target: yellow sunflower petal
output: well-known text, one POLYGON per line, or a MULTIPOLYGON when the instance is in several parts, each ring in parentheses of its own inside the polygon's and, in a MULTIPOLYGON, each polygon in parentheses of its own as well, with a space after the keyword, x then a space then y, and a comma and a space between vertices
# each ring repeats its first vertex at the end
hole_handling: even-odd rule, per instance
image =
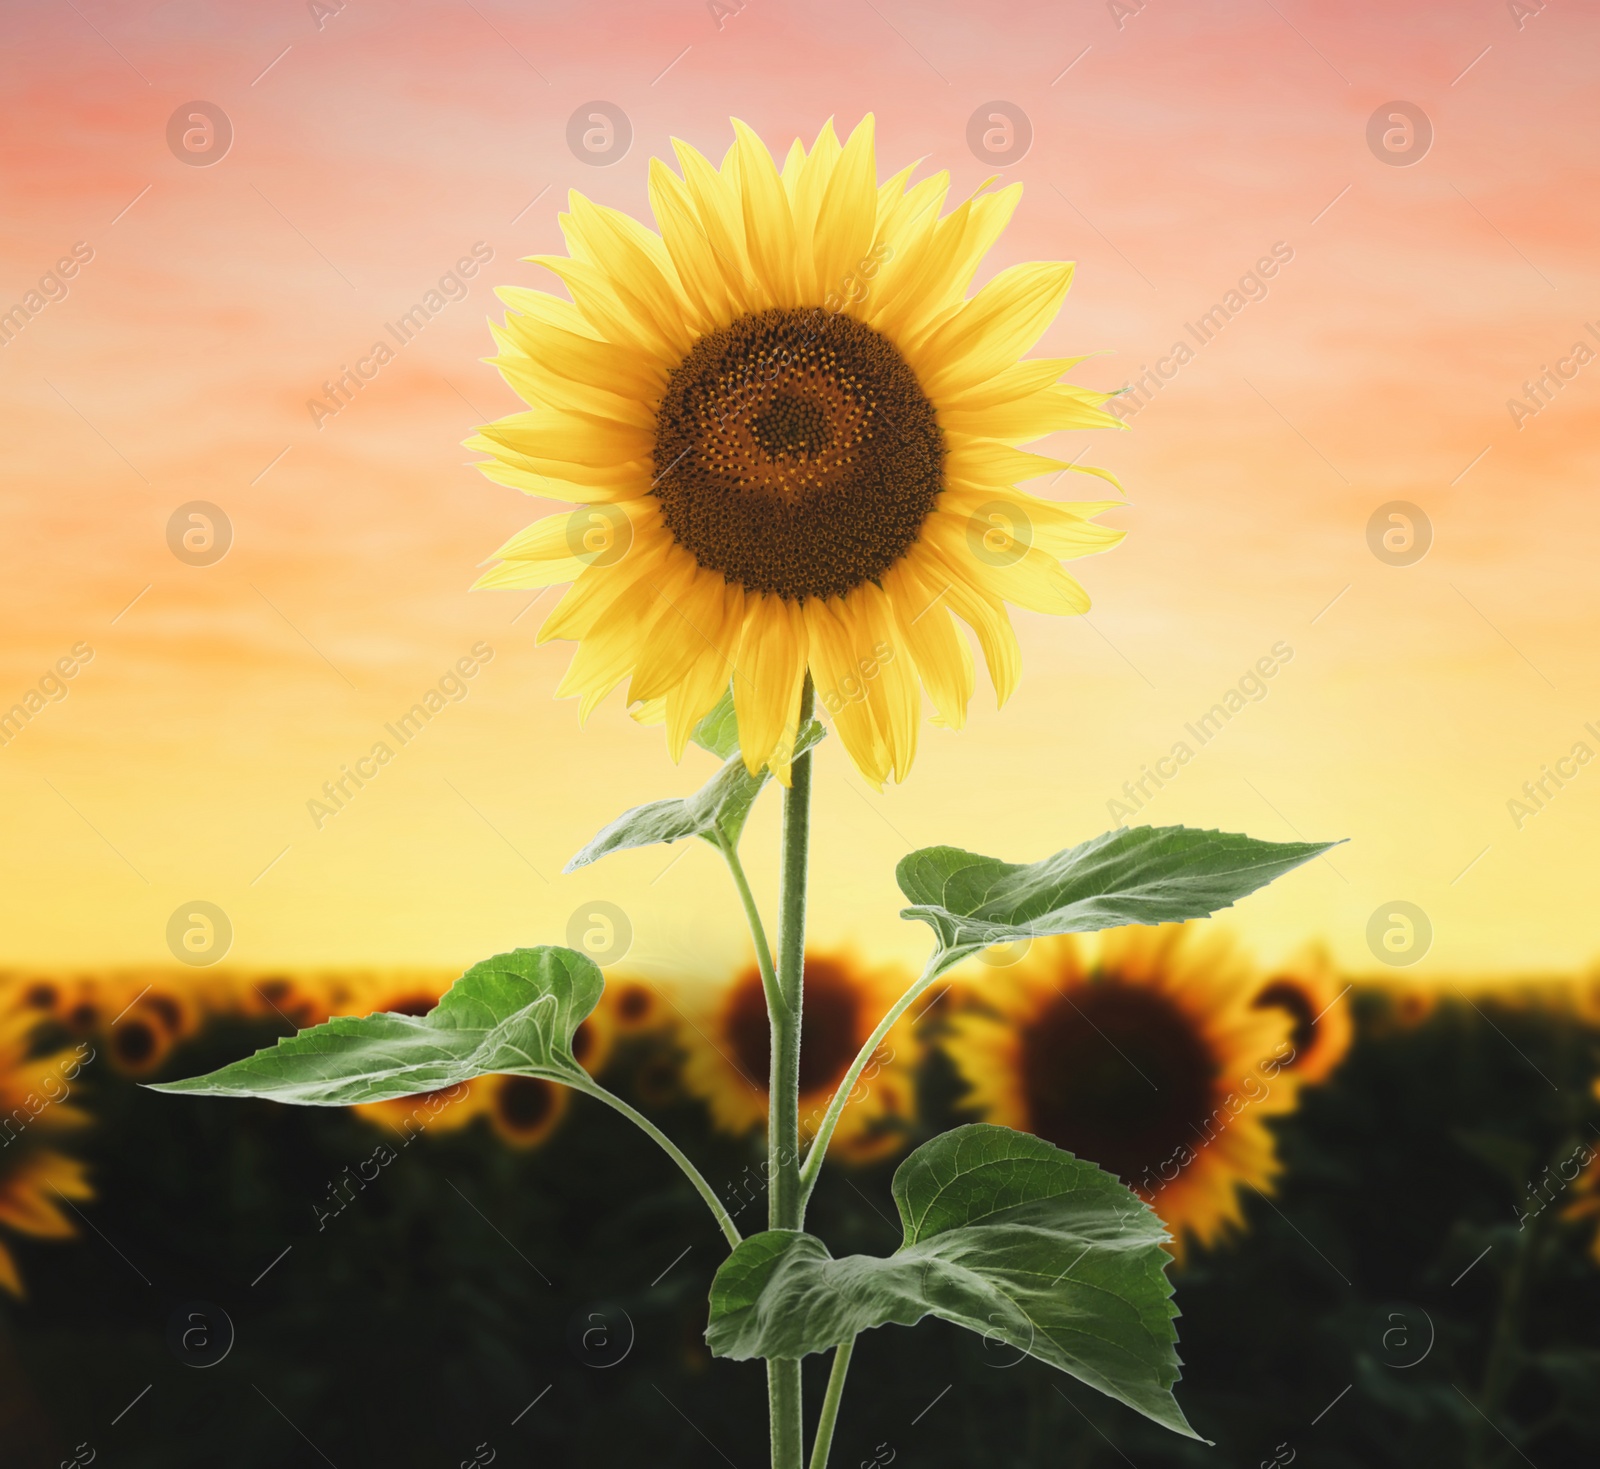
POLYGON ((1126 428, 1125 424, 1099 406, 1112 396, 1067 384, 1054 384, 1027 397, 992 407, 969 409, 944 407, 940 411, 941 424, 953 432, 982 436, 1014 444, 1028 442, 1054 432, 1098 428, 1126 428))
POLYGON ((495 457, 476 466, 491 481, 532 495, 587 504, 624 502, 646 494, 650 488, 651 468, 648 464, 625 464, 601 470, 545 459, 536 459, 514 453, 478 434, 464 441, 466 447, 495 457))
POLYGON ((583 639, 618 598, 640 582, 650 585, 670 553, 671 543, 667 536, 638 533, 628 553, 614 567, 598 563, 589 566, 564 595, 538 632, 537 641, 542 644, 553 639, 583 639))
POLYGON ((652 417, 669 375, 661 365, 619 346, 513 316, 504 329, 490 327, 502 350, 495 363, 508 362, 533 389, 533 396, 523 392, 520 383, 507 379, 531 407, 546 402, 546 394, 561 383, 606 393, 608 400, 634 404, 636 410, 652 417))
MULTIPOLYGON (((642 645, 629 690, 629 703, 663 698, 688 675, 709 650, 714 654, 721 631, 723 579, 701 571, 689 557, 674 558, 654 585, 664 610, 642 645)), ((724 667, 720 685, 725 688, 730 670, 724 667)))
POLYGON ((877 225, 877 192, 874 157, 874 116, 868 113, 852 133, 830 174, 815 222, 812 248, 817 298, 825 305, 831 297, 850 302, 866 286, 864 274, 874 244, 877 225))
POLYGON ((675 363, 682 355, 673 348, 677 335, 665 336, 647 316, 634 310, 621 298, 608 274, 600 267, 583 260, 561 256, 541 255, 529 259, 554 273, 566 286, 582 315, 603 339, 647 354, 665 364, 675 363))
POLYGON ((502 351, 489 361, 512 390, 528 404, 563 411, 575 411, 625 424, 653 436, 656 419, 656 405, 640 395, 625 396, 610 389, 592 385, 553 370, 549 364, 530 356, 512 343, 507 334, 496 332, 502 351))
POLYGON ((0 1287, 19 1300, 26 1298, 26 1290, 13 1256, 4 1244, 0 1242, 0 1287))
POLYGON ((971 627, 978 640, 999 706, 1003 706, 1013 692, 1021 671, 1021 652, 1003 602, 998 596, 972 583, 970 555, 955 563, 931 545, 918 547, 918 568, 925 581, 944 586, 944 595, 952 611, 971 627))
POLYGON ((1020 185, 1013 185, 992 195, 977 194, 934 223, 924 238, 910 240, 903 259, 897 254, 898 269, 882 281, 881 290, 874 293, 871 315, 867 319, 890 335, 904 351, 914 350, 931 325, 963 301, 966 288, 981 259, 1002 232, 1021 194, 1020 185))
POLYGON ((757 289, 746 250, 742 209, 737 189, 701 154, 690 145, 674 138, 673 146, 683 171, 685 189, 693 201, 699 220, 734 306, 741 311, 749 310, 757 299, 757 289))
POLYGON ((798 303, 798 284, 794 261, 796 255, 794 226, 788 198, 770 153, 760 139, 743 123, 735 119, 737 169, 740 186, 746 249, 757 280, 774 306, 791 307, 798 303))
POLYGON ((884 584, 890 600, 901 645, 908 649, 940 720, 949 728, 964 728, 967 707, 976 682, 970 649, 952 622, 951 614, 943 600, 943 588, 927 588, 905 560, 885 575, 884 584))
MULTIPOLYGON (((544 292, 522 287, 503 286, 496 288, 496 294, 512 311, 514 324, 519 317, 582 337, 600 340, 598 332, 573 302, 544 292)), ((525 257, 528 263, 537 263, 539 257, 525 257)))
POLYGON ((73 1222, 57 1203, 55 1198, 87 1200, 94 1196, 84 1165, 77 1160, 50 1150, 41 1150, 24 1156, 0 1180, 0 1221, 23 1233, 43 1238, 66 1238, 76 1233, 73 1222))
POLYGON ((795 262, 800 301, 818 301, 822 300, 814 239, 825 194, 841 153, 830 118, 823 126, 809 153, 797 142, 784 167, 784 182, 789 198, 794 222, 797 251, 795 262))
POLYGON ((557 697, 578 697, 580 725, 598 705, 634 671, 645 642, 663 614, 658 587, 649 577, 642 577, 630 585, 593 619, 557 689, 557 697))
POLYGON ((1005 406, 1027 398, 1055 383, 1067 372, 1086 360, 1086 356, 1065 358, 1032 358, 1014 363, 982 383, 972 385, 961 391, 942 395, 941 411, 967 411, 1005 406))
POLYGON ((828 601, 808 600, 804 605, 819 707, 831 719, 839 737, 862 775, 880 791, 892 765, 887 742, 874 717, 856 648, 854 619, 847 620, 839 598, 828 601))
POLYGON ((563 229, 571 248, 601 271, 614 296, 638 319, 647 320, 673 357, 682 357, 694 341, 686 320, 686 301, 678 285, 670 257, 660 239, 618 211, 599 206, 575 192, 571 195, 570 214, 563 218, 563 229))
POLYGON ((1029 262, 1003 270, 916 347, 916 357, 923 368, 925 389, 935 398, 987 381, 1031 349, 1059 312, 1073 279, 1074 265, 1061 262, 1029 262))
POLYGON ((725 326, 734 318, 735 310, 724 270, 719 268, 715 251, 686 184, 660 159, 650 160, 649 191, 653 211, 681 285, 705 331, 725 326))
POLYGON ((708 599, 707 617, 703 626, 697 624, 696 633, 704 635, 704 642, 686 673, 669 689, 665 703, 669 754, 678 761, 696 725, 713 709, 729 685, 745 615, 746 594, 740 586, 721 584, 715 588, 713 599, 708 599))
POLYGON ((797 734, 799 702, 810 655, 809 624, 800 604, 773 596, 748 597, 733 682, 735 708, 747 770, 753 775, 768 762, 783 784, 789 784, 789 751, 797 734))
POLYGON ((948 450, 947 473, 951 482, 981 487, 1008 488, 1020 482, 1063 471, 1070 467, 1066 461, 1016 448, 993 439, 977 438, 948 429, 945 436, 948 450))
POLYGON ((844 603, 848 613, 854 613, 854 650, 857 669, 861 674, 880 739, 886 743, 895 780, 904 780, 915 758, 920 723, 916 671, 907 648, 897 638, 889 600, 881 587, 869 582, 856 590, 844 603))
POLYGON ((939 511, 962 521, 970 549, 975 538, 992 553, 1004 553, 1012 539, 1034 547, 1059 560, 1073 559, 1111 549, 1126 536, 1123 531, 1096 523, 1093 517, 1109 509, 1122 508, 1120 501, 1076 502, 1052 502, 1013 488, 998 496, 992 490, 954 487, 943 493, 939 511))
POLYGON ((931 516, 925 531, 930 545, 944 552, 948 561, 967 560, 972 577, 997 596, 1030 610, 1064 616, 1085 613, 1091 605, 1087 594, 1080 584, 1064 570, 1056 559, 1029 545, 1025 545, 1007 533, 999 545, 977 557, 972 550, 971 519, 939 511, 931 516))

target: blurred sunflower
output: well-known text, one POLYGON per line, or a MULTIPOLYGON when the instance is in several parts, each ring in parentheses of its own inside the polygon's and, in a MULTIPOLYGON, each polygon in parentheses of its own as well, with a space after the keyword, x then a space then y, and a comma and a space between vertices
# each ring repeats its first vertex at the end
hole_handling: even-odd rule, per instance
POLYGON ((480 1084, 484 1089, 484 1109, 495 1132, 505 1141, 520 1148, 532 1148, 544 1142, 554 1131, 564 1116, 570 1099, 569 1089, 538 1077, 499 1075, 481 1079, 480 1084))
MULTIPOLYGON (((65 1239, 76 1235, 75 1227, 55 1199, 86 1201, 94 1195, 83 1163, 51 1149, 33 1149, 12 1162, 0 1156, 0 1224, 20 1233, 41 1238, 65 1239)), ((0 1241, 0 1286, 18 1298, 27 1293, 13 1255, 6 1245, 0 1241)))
POLYGON ((18 1008, 33 1012, 35 1019, 48 1019, 75 1036, 83 1037, 95 1032, 115 1011, 105 1010, 102 1003, 103 982, 97 977, 81 975, 68 978, 57 976, 7 976, 6 992, 18 1008))
POLYGON ((166 976, 117 975, 98 988, 103 1015, 99 1028, 112 1066, 125 1075, 141 1078, 155 1074, 174 1046, 198 1032, 203 1022, 203 1010, 194 995, 166 976))
MULTIPOLYGON (((22 1234, 45 1238, 65 1238, 75 1234, 74 1224, 60 1206, 62 1200, 88 1200, 93 1195, 83 1163, 39 1142, 52 1131, 85 1123, 88 1117, 68 1100, 82 1068, 95 1058, 86 1045, 42 1055, 34 1054, 33 1038, 40 1021, 39 1007, 18 1000, 14 991, 0 998, 0 1225, 22 1234)), ((21 1275, 10 1249, 0 1241, 0 1287, 19 1297, 25 1293, 21 1275)))
POLYGON ((1118 929, 1101 935, 1091 964, 1071 936, 1035 942, 1020 963, 961 981, 944 1045, 970 1092, 970 1101, 987 1119, 1041 1136, 1115 1174, 1151 1204, 1172 1232, 1179 1259, 1188 1240, 1207 1247, 1243 1221, 1237 1194, 1246 1185, 1268 1193, 1280 1168, 1266 1119, 1294 1108, 1299 1082, 1286 1070, 1292 1022, 1286 1010, 1252 1004, 1261 982, 1223 938, 1198 944, 1184 926, 1118 929))
POLYGON ((346 1002, 354 996, 334 992, 331 986, 316 976, 276 974, 242 977, 235 981, 230 1006, 237 1013, 254 1018, 275 1017, 293 1028, 307 1028, 324 1022, 334 1014, 349 1013, 346 1002))
POLYGON ((911 166, 879 185, 870 115, 841 146, 828 122, 809 151, 796 139, 781 168, 744 123, 720 168, 675 139, 682 176, 652 159, 648 188, 659 233, 573 192, 561 223, 571 255, 530 257, 562 280, 572 299, 508 287, 496 366, 531 409, 484 427, 467 445, 492 457, 480 467, 495 482, 588 507, 539 520, 503 545, 479 586, 527 588, 573 583, 538 635, 580 644, 558 694, 579 697, 582 718, 625 679, 642 720, 665 720, 673 758, 732 681, 743 750, 752 773, 769 760, 784 782, 806 672, 857 768, 876 785, 906 776, 916 750, 921 684, 943 723, 960 729, 975 682, 971 655, 952 613, 975 631, 1000 703, 1015 687, 1021 656, 1004 604, 1057 614, 1084 613, 1090 600, 1060 562, 1113 547, 1123 534, 1093 520, 1117 501, 1055 503, 1016 490, 1018 481, 1081 467, 1014 447, 1060 430, 1116 426, 1102 394, 1059 381, 1081 358, 1022 360, 1058 314, 1073 277, 1070 263, 1014 264, 968 299, 972 276, 1011 218, 1021 185, 976 194, 941 217, 950 182, 944 172, 907 189, 911 166))
MULTIPOLYGON (((685 1055, 683 1078, 686 1090, 708 1103, 714 1125, 729 1133, 743 1134, 766 1125, 771 1033, 759 969, 752 963, 740 971, 729 985, 697 1002, 686 995, 680 1037, 685 1055)), ((867 966, 851 951, 807 953, 804 961, 799 1110, 802 1140, 813 1135, 840 1080, 886 1010, 908 989, 912 977, 896 965, 867 966)), ((917 1045, 911 1023, 906 1019, 886 1036, 881 1052, 864 1071, 853 1102, 842 1115, 831 1144, 835 1155, 862 1162, 898 1149, 915 1108, 914 1068, 917 1045)))
POLYGON ((1341 982, 1325 952, 1320 949, 1271 976, 1257 991, 1251 1003, 1256 1007, 1281 1009, 1291 1021, 1290 1039, 1294 1055, 1284 1064, 1306 1085, 1324 1080, 1339 1065, 1350 1047, 1353 1029, 1348 998, 1349 984, 1341 982))
POLYGON ((671 1012, 656 986, 642 978, 626 975, 608 977, 598 1011, 606 1012, 617 1035, 637 1035, 662 1029, 671 1023, 671 1012))

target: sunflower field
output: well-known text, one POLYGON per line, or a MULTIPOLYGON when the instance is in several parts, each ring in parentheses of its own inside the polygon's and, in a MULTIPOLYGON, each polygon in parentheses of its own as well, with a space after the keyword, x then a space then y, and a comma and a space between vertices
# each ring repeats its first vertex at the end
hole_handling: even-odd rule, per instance
MULTIPOLYGON (((946 1127, 980 1119, 1031 1130, 1118 1173, 1173 1229, 1189 1419, 1217 1448, 1175 1437, 994 1339, 946 1328, 869 1331, 858 1347, 874 1390, 844 1399, 834 1450, 843 1463, 1415 1466, 1587 1465, 1600 1428, 1594 1324, 1600 1303, 1600 982, 1573 976, 1459 985, 1339 974, 1317 955, 1268 973, 1211 926, 1187 924, 991 951, 965 967, 882 1045, 860 1082, 839 1169, 815 1200, 829 1239, 876 1254, 894 1245, 889 1181, 907 1150, 946 1127)), ((425 1013, 454 977, 445 973, 174 974, 154 971, 72 976, 14 973, 1 980, 0 1419, 7 1464, 310 1466, 619 1463, 643 1440, 659 1465, 751 1464, 764 1446, 766 1397, 757 1365, 714 1368, 702 1336, 706 1293, 723 1251, 691 1190, 648 1141, 588 1098, 531 1077, 492 1076, 434 1095, 336 1110, 159 1098, 140 1083, 189 1073, 336 1013, 425 1013)), ((584 1066, 689 1146, 736 1221, 765 1211, 761 1092, 767 1039, 750 973, 673 977, 616 971, 573 1048, 584 1066)), ((842 1073, 897 974, 854 951, 808 953, 804 1108, 842 1073)))

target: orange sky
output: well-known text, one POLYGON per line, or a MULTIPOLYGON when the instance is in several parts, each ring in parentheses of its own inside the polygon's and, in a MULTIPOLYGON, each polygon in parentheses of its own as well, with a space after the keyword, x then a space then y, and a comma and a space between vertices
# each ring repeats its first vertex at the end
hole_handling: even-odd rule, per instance
MULTIPOLYGON (((897 4, 588 6, 549 20, 506 5, 119 5, 13 5, 0 25, 14 64, 0 126, 6 173, 0 312, 38 302, 1 349, 5 454, 0 706, 19 701, 64 657, 76 672, 0 752, 0 964, 159 963, 174 908, 204 898, 230 915, 236 963, 464 963, 518 942, 563 941, 571 914, 602 896, 629 914, 637 954, 686 962, 738 914, 711 851, 631 853, 564 879, 563 860, 624 806, 697 785, 711 760, 691 751, 681 768, 611 700, 580 733, 574 706, 551 699, 569 647, 533 645, 542 606, 517 593, 468 593, 477 565, 512 531, 552 507, 487 483, 459 440, 516 401, 484 364, 494 283, 554 284, 519 256, 562 248, 555 217, 570 187, 644 216, 647 160, 678 134, 720 157, 738 114, 774 146, 874 110, 883 172, 921 156, 969 190, 994 171, 967 150, 968 117, 997 97, 1031 118, 1032 149, 1001 172, 1026 186, 1017 219, 983 271, 1047 256, 1080 262, 1072 297, 1041 352, 1105 351, 1076 376, 1111 389, 1151 368, 1276 245, 1293 255, 1117 434, 1063 435, 1047 448, 1117 469, 1132 499, 1125 546, 1076 567, 1096 601, 1086 620, 1016 616, 1026 656, 1022 690, 999 715, 983 701, 963 735, 928 730, 910 784, 877 797, 825 746, 819 775, 814 932, 883 953, 920 953, 923 936, 897 920, 892 865, 910 847, 945 841, 1024 860, 1102 831, 1111 801, 1275 645, 1293 657, 1136 819, 1352 840, 1246 905, 1231 921, 1264 956, 1325 940, 1345 963, 1371 969, 1367 919, 1395 899, 1421 906, 1436 932, 1418 973, 1573 967, 1600 954, 1594 904, 1600 765, 1580 766, 1520 828, 1506 804, 1600 725, 1596 470, 1600 364, 1568 357, 1599 317, 1597 19, 1551 5, 1516 22, 1504 5, 1030 5, 983 12, 897 4), (305 804, 478 643, 467 692, 321 830, 305 804), (317 422, 307 403, 474 249, 491 259, 337 415, 317 422), (1420 563, 1388 566, 1368 550, 1368 518, 1391 500, 1422 506, 1435 539, 1420 563), (596 168, 567 149, 567 119, 594 98, 622 108, 635 134, 626 157, 596 168), (168 520, 191 500, 223 506, 234 542, 216 565, 186 566, 167 547, 168 520), (227 114, 234 140, 220 163, 188 167, 167 146, 168 117, 196 98, 227 114), (1435 136, 1420 162, 1390 167, 1368 149, 1368 117, 1397 98, 1423 109, 1435 136), (1507 402, 1565 357, 1574 375, 1519 424, 1507 402), (61 288, 39 283, 77 244, 80 268, 61 288)), ((773 891, 771 810, 746 839, 755 881, 773 891)))

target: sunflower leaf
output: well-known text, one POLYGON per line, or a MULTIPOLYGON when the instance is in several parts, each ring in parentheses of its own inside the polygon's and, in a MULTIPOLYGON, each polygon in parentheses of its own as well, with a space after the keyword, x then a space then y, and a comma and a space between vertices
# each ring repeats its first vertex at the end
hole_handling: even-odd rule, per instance
POLYGON ((536 1076, 568 1084, 589 1081, 570 1048, 575 1031, 598 1003, 604 982, 594 961, 571 949, 550 946, 514 950, 476 964, 460 977, 432 1011, 422 1017, 383 1012, 362 1017, 336 1017, 207 1075, 156 1085, 151 1089, 167 1092, 265 1098, 287 1103, 333 1106, 380 1101, 447 1088, 481 1075, 496 1073, 536 1076))
POLYGON ((691 740, 725 761, 738 750, 738 729, 731 682, 729 687, 713 709, 699 721, 690 736, 691 740))
POLYGON ((897 866, 895 877, 911 904, 900 916, 924 920, 935 930, 941 946, 940 969, 988 946, 1055 934, 1095 931, 1120 925, 1180 922, 1213 914, 1339 843, 1313 842, 1273 843, 1238 834, 1181 827, 1135 827, 1116 830, 1032 864, 1013 864, 950 847, 932 847, 909 853, 897 866))
POLYGON ((930 1315, 969 1328, 993 1343, 1052 1365, 1177 1432, 1196 1438, 1171 1392, 1180 1374, 1163 1226, 1150 1208, 1112 1176, 1041 1139, 1000 1126, 979 1124, 958 1128, 921 1145, 897 1168, 892 1189, 903 1227, 903 1244, 889 1257, 832 1257, 820 1239, 800 1231, 771 1230, 746 1238, 720 1267, 712 1285, 707 1340, 714 1355, 731 1358, 797 1358, 841 1344, 862 1331, 888 1324, 912 1325, 930 1315))
MULTIPOLYGON (((609 824, 565 865, 564 872, 572 872, 618 850, 672 842, 695 835, 717 845, 718 833, 732 845, 736 846, 755 799, 771 775, 765 766, 757 776, 750 776, 737 749, 715 776, 693 796, 656 801, 631 809, 609 824)), ((805 753, 825 736, 823 725, 812 720, 800 731, 793 748, 793 758, 805 753)))

